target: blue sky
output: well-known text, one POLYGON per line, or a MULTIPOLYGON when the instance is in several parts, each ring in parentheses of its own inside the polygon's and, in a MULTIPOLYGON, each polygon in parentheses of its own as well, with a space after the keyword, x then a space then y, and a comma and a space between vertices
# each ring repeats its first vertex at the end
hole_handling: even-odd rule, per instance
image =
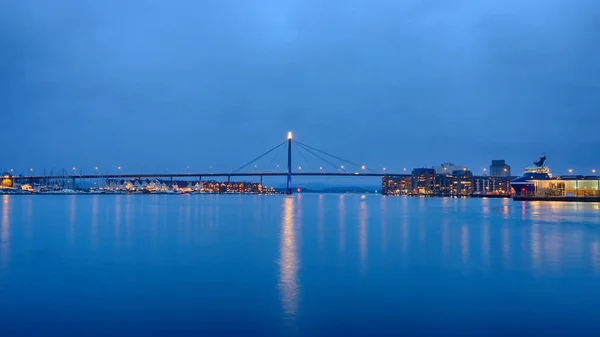
MULTIPOLYGON (((545 151, 549 164, 558 174, 572 168, 581 173, 600 168, 600 2, 592 0, 531 0, 527 1, 431 0, 352 0, 160 1, 23 0, 0 2, 0 110, 3 126, 0 139, 4 145, 0 168, 42 169, 78 167, 90 172, 97 165, 104 171, 115 171, 120 164, 124 171, 183 171, 190 164, 193 171, 230 170, 284 140, 289 129, 300 141, 372 167, 398 171, 405 167, 427 167, 447 161, 470 166, 475 173, 495 159, 506 159, 517 173, 545 151)), ((318 166, 318 160, 304 165, 318 166)))

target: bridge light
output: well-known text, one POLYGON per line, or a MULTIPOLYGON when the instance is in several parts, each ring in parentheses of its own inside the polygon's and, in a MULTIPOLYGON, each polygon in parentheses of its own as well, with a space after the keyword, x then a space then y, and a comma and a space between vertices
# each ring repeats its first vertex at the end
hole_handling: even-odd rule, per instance
POLYGON ((384 166, 383 171, 386 171, 386 168, 384 166))
POLYGON ((361 167, 362 170, 365 170, 366 168, 365 164, 364 166, 363 164, 361 167))
POLYGON ((300 166, 299 165, 298 170, 302 170, 302 167, 300 166))
POLYGON ((288 133, 287 139, 290 140, 292 139, 292 133, 290 130, 288 133))
POLYGON ((344 165, 342 165, 339 167, 343 170, 344 169, 344 165))
POLYGON ((404 168, 403 167, 403 171, 406 171, 408 169, 404 168))
POLYGON ((322 170, 323 170, 323 167, 321 165, 319 169, 322 170))
POLYGON ((568 172, 571 173, 574 171, 571 169, 569 169, 568 172))

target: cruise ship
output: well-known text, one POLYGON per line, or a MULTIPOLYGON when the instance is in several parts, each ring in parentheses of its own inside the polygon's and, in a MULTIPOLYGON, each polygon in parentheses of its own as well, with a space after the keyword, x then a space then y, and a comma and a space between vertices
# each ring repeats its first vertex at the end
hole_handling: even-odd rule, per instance
POLYGON ((553 179, 549 168, 545 166, 546 157, 542 156, 538 161, 534 162, 534 166, 525 168, 523 175, 516 179, 511 181, 511 185, 515 192, 515 195, 518 196, 533 195, 535 192, 535 181, 544 180, 548 180, 553 179))

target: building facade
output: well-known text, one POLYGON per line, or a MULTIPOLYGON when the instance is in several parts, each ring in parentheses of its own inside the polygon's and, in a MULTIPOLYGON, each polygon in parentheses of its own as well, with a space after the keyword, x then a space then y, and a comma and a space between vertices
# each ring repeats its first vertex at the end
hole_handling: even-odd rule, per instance
POLYGON ((510 183, 515 177, 506 177, 474 176, 470 170, 456 170, 451 173, 443 174, 435 174, 435 169, 425 169, 421 168, 413 170, 412 175, 406 175, 384 176, 382 179, 382 194, 387 195, 414 195, 437 196, 508 196, 513 193, 510 183))
POLYGON ((507 177, 511 176, 511 168, 510 166, 506 164, 505 160, 492 160, 492 164, 490 166, 490 176, 497 177, 507 177))

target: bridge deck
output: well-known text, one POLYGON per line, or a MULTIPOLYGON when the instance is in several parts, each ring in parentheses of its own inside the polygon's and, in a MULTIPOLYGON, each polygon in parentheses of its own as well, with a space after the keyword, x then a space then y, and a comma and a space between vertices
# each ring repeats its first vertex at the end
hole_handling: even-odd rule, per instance
MULTIPOLYGON (((100 178, 105 179, 121 179, 144 178, 189 178, 212 177, 242 177, 261 176, 265 177, 272 176, 287 176, 286 172, 251 172, 247 173, 166 173, 144 174, 91 174, 69 175, 63 175, 43 176, 39 175, 31 176, 15 176, 12 178, 16 180, 35 179, 96 179, 100 178)), ((381 177, 390 175, 393 176, 405 175, 407 174, 380 173, 342 172, 333 173, 318 172, 293 172, 291 176, 308 176, 331 177, 381 177)))

